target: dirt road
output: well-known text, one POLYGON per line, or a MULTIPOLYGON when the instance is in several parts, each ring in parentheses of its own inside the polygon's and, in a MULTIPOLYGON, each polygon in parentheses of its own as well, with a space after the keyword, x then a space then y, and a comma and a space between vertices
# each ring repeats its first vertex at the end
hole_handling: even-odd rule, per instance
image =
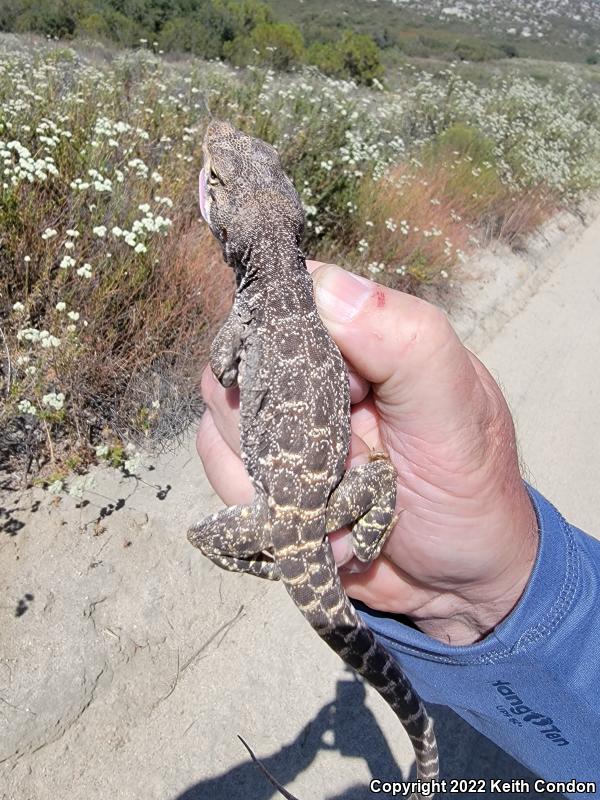
MULTIPOLYGON (((139 478, 125 478, 111 470, 97 470, 96 483, 82 498, 53 499, 39 491, 4 496, 0 521, 0 579, 2 583, 0 673, 0 796, 6 800, 106 800, 265 800, 275 794, 249 762, 235 734, 242 734, 289 789, 305 800, 365 800, 370 776, 393 779, 409 775, 413 760, 404 735, 378 696, 357 682, 293 611, 282 587, 217 571, 186 543, 186 525, 219 505, 202 477, 191 440, 185 448, 141 471, 139 478)), ((574 522, 598 535, 597 505, 600 446, 596 420, 600 406, 600 217, 584 229, 571 221, 565 230, 546 231, 552 246, 540 239, 526 255, 490 254, 476 263, 455 317, 460 332, 501 381, 515 416, 522 455, 530 480, 574 522)), ((527 772, 447 710, 436 709, 446 775, 458 777, 527 778, 527 772)))

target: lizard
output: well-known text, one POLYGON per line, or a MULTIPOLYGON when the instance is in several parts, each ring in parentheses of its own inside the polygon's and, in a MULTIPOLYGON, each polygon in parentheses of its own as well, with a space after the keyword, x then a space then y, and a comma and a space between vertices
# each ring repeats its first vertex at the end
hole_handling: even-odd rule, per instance
MULTIPOLYGON (((350 383, 345 361, 317 312, 312 283, 301 247, 305 221, 303 205, 273 146, 241 131, 225 120, 211 119, 203 141, 203 164, 198 180, 201 213, 221 247, 225 261, 234 271, 236 290, 230 314, 211 344, 209 361, 213 374, 224 387, 239 386, 241 458, 256 492, 252 504, 228 507, 189 527, 188 540, 219 567, 282 582, 293 602, 319 636, 384 697, 406 730, 415 752, 418 781, 429 782, 439 778, 438 751, 431 718, 401 667, 362 620, 343 589, 326 533, 352 524, 353 549, 358 559, 367 563, 378 557, 398 518, 395 511, 397 472, 387 454, 371 453, 369 462, 344 470, 350 443, 350 383)), ((413 793, 413 800, 425 795, 413 793)))

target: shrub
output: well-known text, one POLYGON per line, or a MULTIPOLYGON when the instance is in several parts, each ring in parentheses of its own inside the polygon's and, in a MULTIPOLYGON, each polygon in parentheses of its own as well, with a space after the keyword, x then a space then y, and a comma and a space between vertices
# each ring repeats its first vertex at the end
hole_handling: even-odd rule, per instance
POLYGON ((165 51, 175 51, 192 53, 196 55, 207 56, 214 50, 214 45, 211 41, 211 34, 195 19, 188 17, 171 18, 164 26, 158 37, 158 47, 165 51))
POLYGON ((342 53, 335 43, 330 42, 326 43, 315 42, 307 49, 307 61, 318 68, 323 74, 334 77, 343 78, 349 77, 346 71, 342 53))
POLYGON ((88 3, 84 0, 22 0, 17 4, 14 25, 14 30, 19 31, 30 31, 55 38, 70 37, 74 35, 78 21, 89 9, 88 3))
POLYGON ((379 58, 379 49, 373 40, 367 35, 359 35, 347 30, 339 41, 326 43, 314 43, 309 49, 307 57, 310 64, 314 64, 324 74, 339 78, 349 79, 361 84, 369 86, 383 77, 384 71, 379 58))
POLYGON ((461 60, 477 62, 482 62, 503 56, 504 52, 484 43, 475 41, 458 41, 453 48, 453 52, 461 60))
POLYGON ((123 47, 131 47, 137 45, 145 32, 143 28, 133 20, 118 11, 108 9, 103 15, 94 14, 84 17, 78 22, 76 33, 86 36, 115 42, 123 47))
POLYGON ((224 56, 233 63, 238 65, 255 64, 283 71, 288 71, 297 67, 303 62, 305 55, 303 39, 299 29, 290 24, 280 23, 261 23, 251 30, 250 34, 240 33, 230 42, 225 43, 223 50, 224 56))

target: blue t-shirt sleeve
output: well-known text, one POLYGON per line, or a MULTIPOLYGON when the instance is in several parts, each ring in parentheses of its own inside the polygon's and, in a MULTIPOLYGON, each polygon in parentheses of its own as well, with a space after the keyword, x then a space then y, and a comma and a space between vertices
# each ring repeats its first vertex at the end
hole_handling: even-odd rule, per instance
MULTIPOLYGON (((555 781, 597 781, 600 789, 600 542, 568 524, 559 513, 541 494, 528 487, 538 520, 540 539, 535 565, 523 595, 510 615, 485 639, 470 646, 450 647, 395 619, 360 605, 361 615, 399 661, 424 700, 451 707, 462 718, 543 779, 555 781)), ((577 794, 580 798, 594 795, 577 794)))

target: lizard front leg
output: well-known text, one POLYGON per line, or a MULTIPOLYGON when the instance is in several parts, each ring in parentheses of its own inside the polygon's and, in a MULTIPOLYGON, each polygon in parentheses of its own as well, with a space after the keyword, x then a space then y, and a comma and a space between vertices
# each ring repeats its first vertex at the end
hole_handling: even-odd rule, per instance
POLYGON ((234 306, 226 320, 212 342, 210 352, 210 363, 213 374, 224 387, 229 387, 237 383, 238 368, 242 346, 242 337, 244 326, 237 313, 234 306))
POLYGON ((190 528, 188 532, 188 540, 218 566, 229 571, 244 572, 260 577, 272 580, 279 580, 279 574, 276 564, 265 552, 270 546, 267 524, 266 504, 257 497, 252 505, 243 505, 233 506, 211 515, 190 528))
POLYGON ((375 559, 380 553, 398 518, 395 512, 396 486, 397 474, 394 466, 387 456, 375 452, 368 463, 352 468, 345 473, 342 480, 332 494, 327 507, 326 526, 328 532, 353 523, 352 530, 353 547, 355 555, 360 561, 369 562, 375 559))

